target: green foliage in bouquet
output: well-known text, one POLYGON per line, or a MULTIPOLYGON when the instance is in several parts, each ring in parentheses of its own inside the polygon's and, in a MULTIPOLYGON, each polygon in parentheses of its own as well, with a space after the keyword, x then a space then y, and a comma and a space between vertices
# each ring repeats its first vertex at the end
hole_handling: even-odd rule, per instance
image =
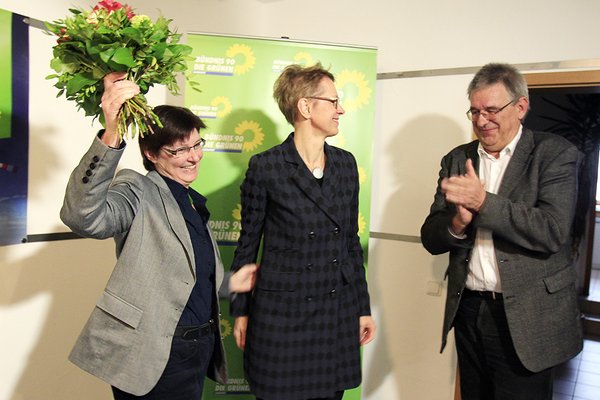
POLYGON ((161 16, 154 22, 146 15, 135 15, 131 7, 112 0, 102 0, 92 10, 70 9, 71 16, 46 24, 47 29, 58 37, 57 43, 54 47, 51 66, 56 73, 48 76, 47 79, 57 79, 55 85, 59 90, 57 97, 65 95, 67 99, 75 101, 79 109, 83 109, 86 116, 100 117, 100 122, 104 124, 101 106, 101 98, 104 90, 103 77, 110 72, 127 71, 128 78, 139 85, 141 93, 125 103, 119 113, 118 131, 121 137, 125 136, 131 125, 131 138, 137 134, 144 135, 150 132, 152 124, 162 125, 143 95, 155 84, 164 84, 172 94, 179 94, 179 88, 175 74, 183 72, 187 69, 187 61, 192 50, 190 46, 178 43, 182 36, 169 30, 170 20, 161 16))

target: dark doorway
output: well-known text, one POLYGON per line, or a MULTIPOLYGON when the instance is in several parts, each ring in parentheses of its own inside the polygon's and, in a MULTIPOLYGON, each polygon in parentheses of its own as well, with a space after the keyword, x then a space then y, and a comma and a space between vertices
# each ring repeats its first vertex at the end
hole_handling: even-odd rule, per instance
MULTIPOLYGON (((580 83, 571 81, 573 73, 565 73, 563 83, 558 73, 547 74, 551 81, 541 85, 532 85, 530 78, 530 111, 524 123, 530 129, 553 132, 566 138, 576 145, 583 155, 579 177, 579 186, 580 190, 574 226, 578 254, 577 265, 579 278, 578 287, 582 298, 581 307, 585 316, 584 327, 588 335, 600 335, 595 319, 600 315, 600 293, 595 293, 595 289, 600 287, 600 229, 596 232, 597 220, 600 228, 600 216, 597 212, 596 193, 599 189, 597 184, 598 178, 598 160, 600 140, 600 84, 598 72, 588 71, 594 73, 594 83, 589 82, 589 74, 581 73, 585 77, 580 83)), ((539 80, 546 74, 532 74, 539 80)))

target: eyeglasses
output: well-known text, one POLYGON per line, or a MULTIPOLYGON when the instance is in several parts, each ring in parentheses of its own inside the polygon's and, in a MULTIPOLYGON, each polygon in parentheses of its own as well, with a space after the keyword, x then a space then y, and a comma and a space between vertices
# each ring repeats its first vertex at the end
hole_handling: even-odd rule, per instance
POLYGON ((192 146, 188 146, 182 147, 175 149, 170 149, 165 147, 161 147, 161 149, 168 153, 172 156, 176 158, 181 158, 187 156, 192 149, 197 152, 201 150, 204 146, 207 141, 203 138, 202 138, 192 146))
POLYGON ((473 108, 469 109, 466 113, 467 118, 471 121, 475 121, 481 116, 485 117, 488 120, 494 120, 496 117, 496 115, 507 107, 515 102, 515 100, 512 100, 503 106, 499 108, 492 107, 481 110, 475 109, 473 108))
POLYGON ((313 99, 322 100, 327 101, 333 104, 334 108, 337 109, 339 105, 339 98, 334 98, 315 96, 310 96, 306 98, 313 99))

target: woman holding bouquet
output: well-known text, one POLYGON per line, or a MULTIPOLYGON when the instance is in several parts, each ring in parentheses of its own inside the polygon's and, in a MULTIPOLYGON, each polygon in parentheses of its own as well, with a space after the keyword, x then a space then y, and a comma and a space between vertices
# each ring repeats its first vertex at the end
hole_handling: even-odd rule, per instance
POLYGON ((361 247, 358 235, 358 174, 356 162, 351 153, 324 143, 325 139, 338 133, 339 117, 345 113, 340 104, 332 74, 318 65, 305 68, 295 65, 288 66, 275 83, 274 96, 281 110, 294 130, 283 143, 251 158, 241 190, 242 212, 242 229, 232 267, 234 271, 255 263, 262 240, 263 250, 260 269, 253 295, 238 295, 231 303, 232 315, 236 316, 234 330, 237 345, 244 350, 245 370, 252 391, 259 399, 274 400, 341 399, 345 390, 359 385, 361 380, 360 347, 374 339, 375 325, 371 315, 361 247))
MULTIPOLYGON (((117 115, 124 102, 139 93, 139 86, 125 79, 126 73, 111 73, 105 77, 102 105, 106 128, 94 138, 93 143, 71 175, 66 191, 60 219, 74 231, 85 237, 102 239, 113 237, 116 244, 117 262, 108 283, 70 355, 70 360, 83 369, 112 385, 114 399, 160 399, 179 400, 201 399, 205 375, 220 382, 227 378, 224 350, 221 340, 217 291, 224 279, 223 269, 217 245, 208 226, 209 213, 205 205, 206 199, 188 186, 197 178, 204 140, 198 132, 206 125, 185 107, 159 106, 154 109, 164 126, 149 126, 154 133, 138 138, 144 165, 149 172, 145 175, 126 169, 114 174, 125 145, 117 131, 117 115)), ((251 290, 256 270, 255 266, 250 266, 229 277, 223 291, 241 292, 251 290)))

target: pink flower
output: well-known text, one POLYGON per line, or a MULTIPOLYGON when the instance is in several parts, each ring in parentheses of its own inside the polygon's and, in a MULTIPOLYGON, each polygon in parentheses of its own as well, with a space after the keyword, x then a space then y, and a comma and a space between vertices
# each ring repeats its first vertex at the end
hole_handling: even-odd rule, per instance
POLYGON ((109 14, 114 11, 124 8, 128 19, 131 19, 134 15, 132 8, 128 5, 124 5, 117 1, 109 0, 101 0, 93 9, 94 13, 100 9, 106 9, 109 14))
POLYGON ((110 0, 104 0, 100 2, 94 7, 94 11, 100 8, 103 8, 109 11, 114 11, 122 8, 123 6, 122 4, 116 1, 110 0))

